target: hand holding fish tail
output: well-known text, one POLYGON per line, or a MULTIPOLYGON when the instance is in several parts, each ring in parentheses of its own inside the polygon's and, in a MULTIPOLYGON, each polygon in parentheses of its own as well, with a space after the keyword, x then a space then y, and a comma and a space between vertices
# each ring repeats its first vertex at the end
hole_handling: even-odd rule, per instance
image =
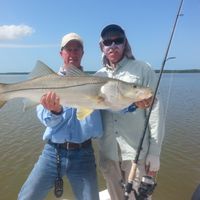
POLYGON ((142 100, 142 101, 135 102, 135 105, 138 107, 136 108, 144 109, 149 108, 151 105, 153 98, 154 97, 150 97, 150 98, 142 100))
POLYGON ((43 95, 40 101, 40 102, 44 107, 46 109, 55 113, 60 113, 62 110, 62 106, 60 104, 60 99, 55 92, 48 92, 47 94, 43 95))

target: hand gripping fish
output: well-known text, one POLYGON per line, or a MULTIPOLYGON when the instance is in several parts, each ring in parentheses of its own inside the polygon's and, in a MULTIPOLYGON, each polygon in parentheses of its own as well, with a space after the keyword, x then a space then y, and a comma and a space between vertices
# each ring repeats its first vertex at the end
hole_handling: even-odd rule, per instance
POLYGON ((55 92, 60 98, 60 103, 64 106, 77 108, 77 117, 80 121, 90 114, 96 109, 107 109, 115 111, 121 110, 127 107, 131 104, 135 102, 150 98, 153 94, 152 89, 145 87, 141 87, 132 83, 129 83, 116 79, 91 75, 83 72, 74 67, 70 67, 70 68, 67 72, 68 76, 61 76, 56 73, 41 61, 37 61, 36 65, 34 69, 30 74, 31 78, 27 80, 15 83, 9 84, 0 83, 0 109, 8 100, 15 98, 25 98, 24 104, 24 108, 26 108, 39 104, 41 97, 48 92, 51 91, 55 92))

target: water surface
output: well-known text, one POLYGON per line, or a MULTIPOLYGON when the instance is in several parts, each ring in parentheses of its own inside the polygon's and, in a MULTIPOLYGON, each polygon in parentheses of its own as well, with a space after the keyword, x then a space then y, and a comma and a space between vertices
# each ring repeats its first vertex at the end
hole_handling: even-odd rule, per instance
MULTIPOLYGON (((200 182, 200 122, 199 118, 200 114, 200 105, 199 101, 200 97, 200 74, 164 74, 161 80, 161 90, 164 94, 164 101, 166 112, 166 134, 164 139, 161 157, 161 168, 158 175, 158 185, 154 194, 154 200, 189 200, 195 188, 200 182)), ((23 106, 21 99, 9 101, 0 111, 0 198, 2 200, 16 200, 19 191, 38 158, 43 148, 42 136, 44 128, 38 120, 34 109, 28 110, 25 114, 22 110, 23 106)), ((25 79, 27 76, 1 75, 0 82, 13 82, 25 79)), ((74 199, 69 185, 65 180, 65 185, 63 198, 69 198, 74 199)), ((99 177, 100 189, 104 189, 106 184, 98 171, 99 177)), ((46 199, 51 200, 56 199, 51 191, 46 199)))

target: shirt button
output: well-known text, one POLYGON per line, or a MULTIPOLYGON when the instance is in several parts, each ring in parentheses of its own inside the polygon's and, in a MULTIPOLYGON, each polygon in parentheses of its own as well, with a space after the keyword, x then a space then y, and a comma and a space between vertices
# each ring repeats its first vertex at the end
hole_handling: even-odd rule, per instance
POLYGON ((117 119, 116 119, 113 121, 117 122, 117 119))
POLYGON ((115 131, 115 134, 118 134, 118 131, 115 131))

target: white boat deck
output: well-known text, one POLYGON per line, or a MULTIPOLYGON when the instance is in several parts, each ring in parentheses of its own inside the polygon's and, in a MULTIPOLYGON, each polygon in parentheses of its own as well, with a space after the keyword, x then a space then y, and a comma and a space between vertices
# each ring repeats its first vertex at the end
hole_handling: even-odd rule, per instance
MULTIPOLYGON (((110 200, 110 197, 107 189, 104 190, 99 192, 100 200, 110 200)), ((62 199, 65 200, 71 200, 69 199, 62 199)))
POLYGON ((110 197, 107 189, 105 190, 104 190, 100 192, 99 191, 100 200, 110 200, 110 197))

